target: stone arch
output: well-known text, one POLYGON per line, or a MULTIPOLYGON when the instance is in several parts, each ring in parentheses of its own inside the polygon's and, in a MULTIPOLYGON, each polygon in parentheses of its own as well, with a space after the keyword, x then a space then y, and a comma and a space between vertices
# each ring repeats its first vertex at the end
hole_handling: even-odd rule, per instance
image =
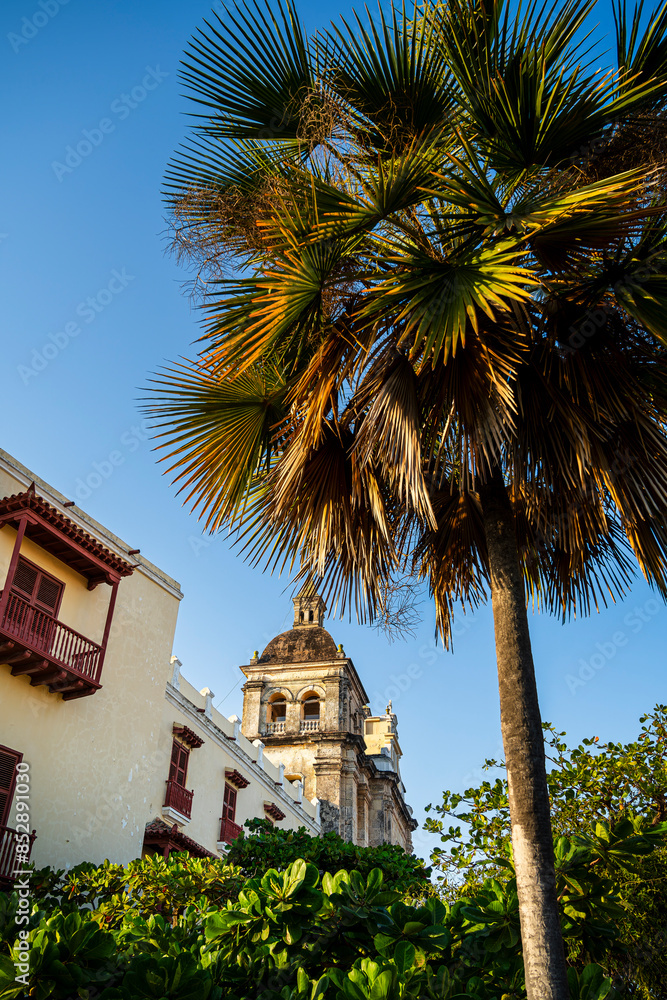
POLYGON ((293 693, 288 689, 280 687, 274 687, 267 690, 262 698, 262 721, 266 728, 271 727, 272 732, 284 732, 287 715, 287 705, 294 702, 293 693))
POLYGON ((296 700, 291 690, 285 687, 274 685, 266 688, 262 694, 261 701, 266 704, 274 700, 280 696, 284 697, 287 702, 291 703, 296 700))
POLYGON ((316 689, 311 687, 303 692, 299 698, 301 729, 318 729, 322 717, 323 705, 323 700, 319 693, 316 689))
POLYGON ((298 702, 302 702, 304 697, 310 693, 316 694, 323 703, 325 699, 325 690, 323 686, 315 683, 310 683, 299 690, 299 691, 296 695, 294 700, 298 702))

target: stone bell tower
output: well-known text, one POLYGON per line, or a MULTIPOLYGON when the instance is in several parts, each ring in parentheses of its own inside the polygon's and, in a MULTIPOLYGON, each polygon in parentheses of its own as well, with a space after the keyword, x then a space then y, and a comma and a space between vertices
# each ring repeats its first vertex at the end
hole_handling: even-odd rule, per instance
POLYGON ((321 627, 323 622, 326 609, 325 603, 315 590, 313 584, 307 584, 293 600, 294 610, 294 618, 293 629, 303 625, 321 627))
POLYGON ((322 625, 327 605, 309 582, 294 599, 294 623, 290 630, 275 637, 260 655, 256 652, 248 665, 240 666, 245 676, 242 733, 251 740, 262 739, 267 757, 285 764, 284 780, 302 780, 306 798, 319 799, 322 831, 334 830, 346 839, 362 846, 396 842, 411 851, 411 832, 417 825, 405 800, 399 769, 400 752, 396 717, 389 706, 384 716, 372 717, 367 695, 352 660, 322 625))

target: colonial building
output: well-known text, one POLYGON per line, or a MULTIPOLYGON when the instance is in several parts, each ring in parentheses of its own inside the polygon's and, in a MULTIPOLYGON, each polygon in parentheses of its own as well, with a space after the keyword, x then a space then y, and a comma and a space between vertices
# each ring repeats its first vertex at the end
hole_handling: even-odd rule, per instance
POLYGON ((307 585, 294 600, 294 622, 292 628, 271 640, 260 656, 257 651, 248 665, 240 667, 245 675, 242 733, 251 740, 261 739, 265 745, 265 756, 284 764, 286 778, 303 782, 306 797, 318 799, 323 832, 334 830, 347 840, 362 846, 375 846, 388 841, 412 851, 411 833, 418 825, 405 801, 399 766, 401 754, 397 730, 397 719, 390 705, 383 716, 373 716, 368 705, 368 697, 353 662, 323 626, 325 604, 312 587, 307 585))
POLYGON ((68 867, 83 861, 125 863, 146 853, 184 848, 194 854, 219 856, 249 817, 264 816, 287 828, 305 827, 313 835, 320 831, 317 804, 307 800, 299 783, 286 781, 279 762, 263 756, 263 742, 245 740, 235 715, 229 720, 214 709, 211 690, 196 691, 181 675, 172 647, 181 590, 176 582, 10 456, 0 451, 0 818, 0 884, 10 879, 23 836, 29 837, 32 857, 38 866, 68 867))
POLYGON ((410 832, 416 825, 404 800, 396 719, 389 705, 385 716, 371 716, 367 696, 352 661, 323 628, 324 602, 308 587, 296 598, 294 628, 275 639, 245 667, 243 721, 217 712, 210 688, 198 691, 186 680, 171 649, 182 592, 177 582, 6 453, 0 453, 0 886, 8 884, 26 839, 36 865, 66 868, 83 861, 125 863, 144 854, 182 849, 199 856, 221 856, 249 818, 263 817, 288 829, 303 827, 313 835, 330 829, 361 845, 391 842, 411 849, 410 832))

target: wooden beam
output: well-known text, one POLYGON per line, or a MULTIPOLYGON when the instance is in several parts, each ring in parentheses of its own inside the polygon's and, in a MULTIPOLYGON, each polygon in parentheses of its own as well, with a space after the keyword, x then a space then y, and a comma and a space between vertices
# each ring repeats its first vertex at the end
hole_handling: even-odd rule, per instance
POLYGON ((103 666, 116 602, 119 582, 119 579, 113 583, 107 613, 101 647, 101 652, 96 673, 95 680, 99 680, 103 666))
POLYGON ((28 516, 24 515, 20 520, 15 541, 1 600, 0 601, 0 611, 3 611, 9 599, 10 587, 13 581, 18 563, 20 551, 28 520, 28 516))
POLYGON ((31 676, 31 686, 50 685, 56 682, 61 682, 67 680, 68 675, 66 671, 59 668, 53 668, 31 676))
POLYGON ((17 665, 12 670, 13 676, 30 675, 44 670, 49 667, 49 661, 45 660, 34 662, 29 662, 24 665, 17 665))
POLYGON ((95 693, 102 685, 94 685, 90 684, 79 690, 63 694, 63 701, 67 701, 89 696, 95 693))
POLYGON ((33 658, 35 654, 29 650, 25 650, 19 653, 16 653, 4 659, 4 664, 9 665, 17 663, 25 662, 33 658))
POLYGON ((76 680, 70 680, 59 683, 54 683, 51 688, 51 692, 59 694, 64 694, 82 690, 85 684, 84 680, 78 679, 76 680))

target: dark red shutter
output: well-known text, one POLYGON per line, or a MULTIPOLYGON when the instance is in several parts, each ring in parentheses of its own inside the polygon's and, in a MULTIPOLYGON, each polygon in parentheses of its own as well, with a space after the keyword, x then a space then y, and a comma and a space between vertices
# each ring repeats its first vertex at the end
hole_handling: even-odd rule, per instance
POLYGON ((22 761, 22 754, 15 750, 0 745, 0 826, 7 825, 17 776, 16 765, 22 761))
POLYGON ((237 794, 237 790, 228 784, 225 784, 222 815, 223 820, 227 819, 233 822, 235 821, 235 817, 237 794))
POLYGON ((190 750, 175 740, 173 742, 170 768, 169 779, 175 781, 175 783, 184 788, 186 787, 187 768, 190 750))
POLYGON ((55 616, 56 611, 59 605, 62 591, 62 584, 51 578, 40 574, 35 599, 35 604, 42 609, 55 616))
POLYGON ((12 584, 12 589, 16 590, 31 602, 39 574, 37 569, 19 557, 18 563, 12 584))
POLYGON ((10 589, 14 590, 36 607, 55 617, 59 608, 64 585, 55 578, 41 571, 35 566, 20 557, 10 589))

